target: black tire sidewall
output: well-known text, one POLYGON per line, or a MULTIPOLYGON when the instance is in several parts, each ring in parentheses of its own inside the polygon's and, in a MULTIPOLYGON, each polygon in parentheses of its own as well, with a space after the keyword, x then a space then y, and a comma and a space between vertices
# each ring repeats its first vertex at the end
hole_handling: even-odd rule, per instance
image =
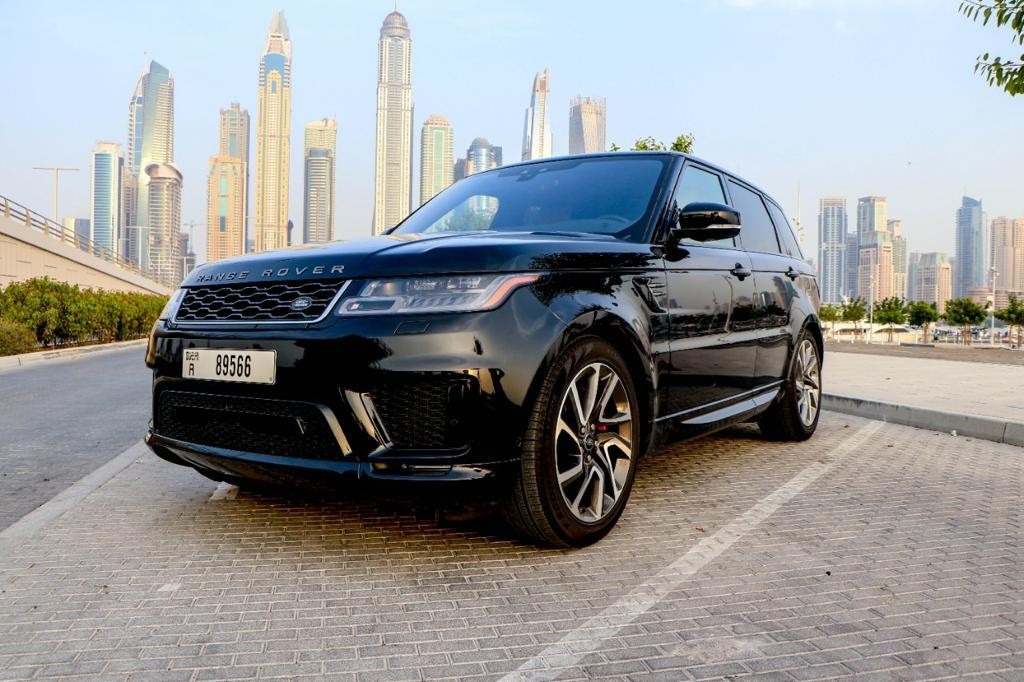
POLYGON ((599 521, 587 524, 573 515, 564 499, 556 477, 554 435, 563 396, 571 379, 585 366, 594 362, 602 362, 612 367, 617 373, 627 392, 633 421, 633 445, 641 442, 638 401, 633 378, 628 367, 616 349, 602 339, 588 338, 576 342, 564 351, 550 370, 546 405, 537 406, 543 410, 543 424, 538 441, 529 445, 534 448, 533 464, 538 468, 535 474, 544 511, 553 529, 569 544, 578 546, 592 543, 607 534, 619 519, 629 498, 637 467, 638 451, 634 448, 631 458, 632 463, 621 494, 612 511, 599 521))

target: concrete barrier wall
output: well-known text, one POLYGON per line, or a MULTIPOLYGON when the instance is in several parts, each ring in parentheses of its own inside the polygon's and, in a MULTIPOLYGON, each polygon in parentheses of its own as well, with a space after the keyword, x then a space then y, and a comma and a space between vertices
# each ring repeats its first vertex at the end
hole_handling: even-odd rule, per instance
POLYGON ((25 225, 0 213, 0 287, 12 282, 22 281, 36 277, 48 276, 52 279, 86 287, 115 291, 169 295, 172 289, 85 252, 73 245, 25 225))

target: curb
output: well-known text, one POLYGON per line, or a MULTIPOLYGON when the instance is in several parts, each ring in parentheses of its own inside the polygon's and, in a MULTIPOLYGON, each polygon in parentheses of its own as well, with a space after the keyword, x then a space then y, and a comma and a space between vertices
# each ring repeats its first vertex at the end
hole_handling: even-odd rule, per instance
POLYGON ((822 409, 897 424, 946 433, 955 431, 957 435, 1024 447, 1024 423, 996 418, 953 413, 924 408, 827 393, 823 395, 822 409))
POLYGON ((0 370, 15 368, 50 360, 69 358, 87 354, 110 351, 148 344, 148 338, 134 340, 85 346, 49 351, 39 351, 30 353, 0 357, 0 370))

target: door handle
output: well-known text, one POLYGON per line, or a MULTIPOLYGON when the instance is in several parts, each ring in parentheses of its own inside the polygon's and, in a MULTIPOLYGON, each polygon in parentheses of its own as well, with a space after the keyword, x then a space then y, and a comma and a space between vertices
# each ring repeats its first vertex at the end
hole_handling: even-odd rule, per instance
POLYGON ((784 274, 792 280, 794 281, 800 276, 800 272, 796 270, 791 266, 790 266, 784 274))
POLYGON ((738 262, 729 272, 741 281, 750 276, 753 273, 738 262))

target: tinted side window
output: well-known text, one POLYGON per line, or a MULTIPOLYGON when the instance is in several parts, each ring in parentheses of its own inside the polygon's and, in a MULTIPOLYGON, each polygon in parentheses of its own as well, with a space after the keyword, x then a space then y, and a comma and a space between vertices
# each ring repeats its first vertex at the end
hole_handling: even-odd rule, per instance
POLYGON ((791 227, 780 208, 770 201, 767 205, 773 221, 775 224, 776 230, 783 253, 796 259, 803 260, 803 256, 796 238, 791 227))
POLYGON ((739 211, 741 220, 740 243, 745 250, 772 253, 780 253, 779 247, 774 228, 764 203, 759 195, 743 186, 729 180, 729 187, 733 203, 733 207, 739 211))
MULTIPOLYGON (((676 191, 675 200, 677 210, 682 210, 687 204, 695 202, 712 202, 722 204, 726 203, 725 197, 720 178, 717 174, 689 164, 685 169, 676 191)), ((684 239, 680 242, 705 245, 734 247, 734 241, 731 237, 723 240, 704 242, 699 242, 689 239, 684 239)))

